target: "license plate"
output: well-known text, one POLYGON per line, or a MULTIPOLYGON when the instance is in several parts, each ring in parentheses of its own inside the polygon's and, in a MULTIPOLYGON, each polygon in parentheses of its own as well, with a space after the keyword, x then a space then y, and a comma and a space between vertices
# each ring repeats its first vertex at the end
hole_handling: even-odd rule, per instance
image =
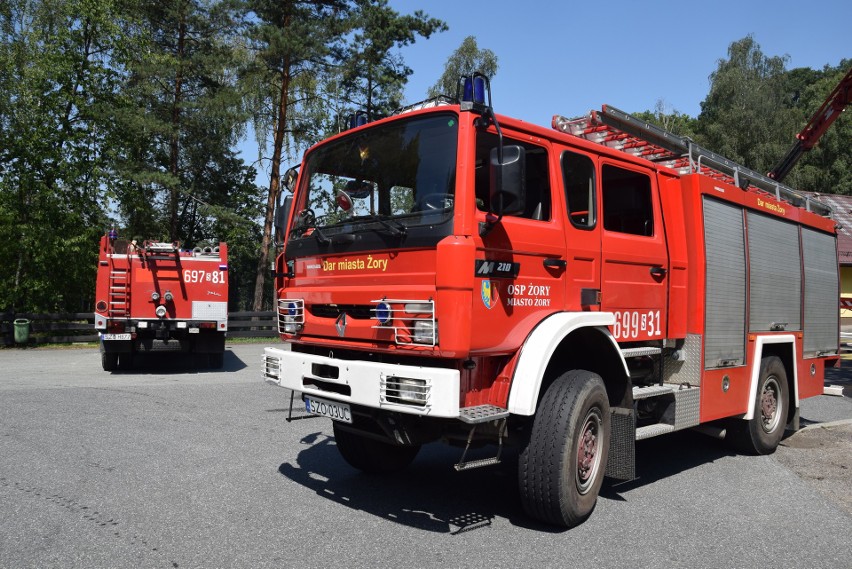
POLYGON ((334 402, 307 396, 305 396, 305 404, 307 412, 313 414, 330 418, 337 421, 348 423, 352 423, 351 411, 349 405, 344 403, 334 402))
POLYGON ((123 333, 121 334, 103 334, 101 338, 105 341, 116 340, 131 340, 131 333, 123 333))

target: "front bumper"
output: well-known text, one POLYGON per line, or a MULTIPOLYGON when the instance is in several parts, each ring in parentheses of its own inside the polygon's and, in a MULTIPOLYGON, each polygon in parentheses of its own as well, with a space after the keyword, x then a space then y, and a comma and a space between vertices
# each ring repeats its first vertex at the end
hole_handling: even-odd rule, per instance
POLYGON ((307 394, 360 406, 415 415, 445 418, 459 418, 460 375, 458 370, 441 368, 380 363, 361 360, 346 360, 296 352, 268 347, 263 354, 263 377, 269 383, 307 394), (424 384, 422 404, 407 404, 394 401, 393 386, 406 379, 421 380, 424 384))

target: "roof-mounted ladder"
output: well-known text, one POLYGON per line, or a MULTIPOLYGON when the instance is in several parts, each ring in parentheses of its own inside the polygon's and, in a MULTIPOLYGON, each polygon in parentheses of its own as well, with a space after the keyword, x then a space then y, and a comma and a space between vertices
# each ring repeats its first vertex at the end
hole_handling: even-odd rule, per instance
POLYGON ((566 133, 658 163, 677 171, 681 174, 700 173, 735 185, 751 192, 756 188, 774 196, 779 202, 783 200, 823 216, 831 215, 831 208, 820 202, 811 199, 780 183, 700 146, 687 137, 677 135, 605 104, 600 111, 592 111, 586 116, 571 119, 558 115, 553 116, 552 127, 556 130, 566 133))

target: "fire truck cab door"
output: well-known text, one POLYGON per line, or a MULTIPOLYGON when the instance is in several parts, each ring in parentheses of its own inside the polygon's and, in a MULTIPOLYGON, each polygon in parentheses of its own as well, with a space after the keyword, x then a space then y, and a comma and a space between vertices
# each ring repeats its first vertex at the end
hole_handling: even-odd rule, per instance
POLYGON ((601 238, 601 310, 615 313, 616 321, 612 331, 618 342, 660 340, 665 337, 667 311, 669 262, 656 178, 652 172, 633 165, 617 163, 602 160, 600 168, 601 238))

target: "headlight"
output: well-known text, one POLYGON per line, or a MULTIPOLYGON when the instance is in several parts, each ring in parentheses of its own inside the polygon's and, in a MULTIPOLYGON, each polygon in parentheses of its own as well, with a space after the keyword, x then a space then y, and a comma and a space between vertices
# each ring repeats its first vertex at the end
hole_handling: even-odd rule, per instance
POLYGON ((437 325, 434 321, 428 320, 430 321, 416 321, 414 327, 413 342, 418 344, 437 345, 437 325))
POLYGON ((157 302, 160 298, 160 294, 156 291, 151 294, 151 299, 153 302, 157 302))
POLYGON ((434 309, 432 303, 418 303, 414 302, 412 303, 405 303, 404 308, 405 312, 409 314, 419 314, 421 313, 432 314, 434 309))
POLYGON ((167 310, 165 306, 161 305, 160 305, 155 309, 155 313, 159 318, 163 318, 167 315, 167 310))
POLYGON ((165 301, 168 302, 172 302, 173 300, 173 296, 171 292, 170 291, 166 291, 164 297, 165 301))
POLYGON ((386 397, 390 402, 411 404, 421 406, 425 406, 428 400, 429 389, 426 380, 422 379, 405 378, 397 377, 391 377, 387 379, 386 390, 386 397))

